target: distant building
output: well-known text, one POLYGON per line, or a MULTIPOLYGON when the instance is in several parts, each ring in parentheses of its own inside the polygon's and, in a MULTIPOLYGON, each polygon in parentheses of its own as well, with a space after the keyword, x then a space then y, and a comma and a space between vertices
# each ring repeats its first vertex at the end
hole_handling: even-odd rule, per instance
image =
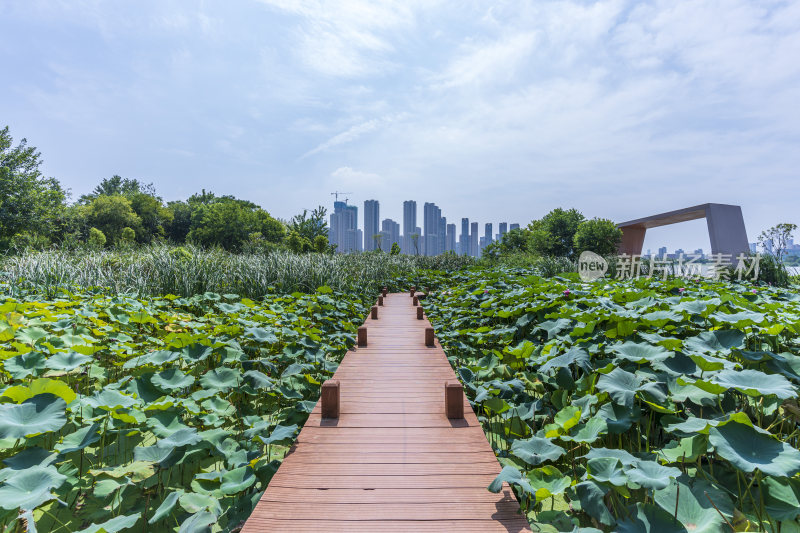
POLYGON ((520 229, 520 224, 516 223, 512 223, 510 226, 510 230, 520 229))
POLYGON ((757 253, 758 244, 756 243, 749 243, 749 247, 751 252, 753 253, 757 253))
POLYGON ((485 226, 484 239, 484 243, 483 247, 485 247, 492 243, 492 223, 486 223, 485 226))
POLYGON ((445 252, 457 252, 456 233, 456 224, 446 224, 446 243, 445 252))
POLYGON ((379 222, 380 218, 379 213, 380 209, 378 200, 366 200, 364 203, 364 251, 376 250, 377 245, 374 237, 379 234, 379 222))
POLYGON ((499 225, 498 241, 501 241, 508 230, 508 226, 507 222, 500 222, 499 225))
POLYGON ((403 253, 411 255, 415 253, 411 235, 415 233, 417 229, 417 206, 416 201, 412 200, 403 201, 403 244, 402 242, 403 253))
POLYGON ((440 253, 439 246, 440 242, 439 238, 439 234, 441 218, 441 209, 435 204, 427 201, 424 205, 423 224, 425 243, 425 255, 430 256, 438 255, 440 253))
POLYGON ((663 258, 667 256, 667 247, 663 246, 665 247, 660 247, 658 250, 658 256, 663 258))
POLYGON ((437 254, 443 254, 446 250, 446 241, 447 243, 446 232, 447 222, 446 217, 440 217, 439 220, 437 234, 438 239, 437 246, 437 254))
POLYGON ((361 231, 357 229, 357 207, 349 205, 344 202, 336 201, 334 204, 334 211, 329 218, 329 243, 336 246, 337 253, 347 253, 360 251, 361 247, 361 231))
POLYGON ((470 237, 469 241, 470 255, 477 258, 480 254, 479 248, 479 244, 478 223, 473 221, 470 225, 470 237))
POLYGON ((461 223, 461 232, 459 242, 459 249, 458 253, 461 255, 470 255, 470 242, 469 233, 470 223, 468 218, 462 218, 461 223))
POLYGON ((397 243, 401 247, 400 224, 391 219, 383 219, 381 226, 381 249, 387 252, 391 250, 393 243, 397 243))

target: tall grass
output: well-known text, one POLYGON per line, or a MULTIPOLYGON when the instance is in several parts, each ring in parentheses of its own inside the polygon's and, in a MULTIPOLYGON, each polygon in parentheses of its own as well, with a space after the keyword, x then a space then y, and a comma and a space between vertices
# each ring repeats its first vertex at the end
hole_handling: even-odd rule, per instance
POLYGON ((324 285, 337 290, 369 295, 399 275, 412 275, 421 269, 454 270, 473 263, 472 259, 450 255, 426 257, 380 254, 329 255, 325 254, 295 254, 285 251, 234 254, 218 249, 154 245, 130 250, 29 251, 0 259, 0 279, 6 293, 13 295, 34 292, 50 297, 62 291, 88 290, 111 294, 163 295, 170 294, 185 296, 206 292, 231 293, 249 297, 259 297, 271 292, 311 292, 324 285))

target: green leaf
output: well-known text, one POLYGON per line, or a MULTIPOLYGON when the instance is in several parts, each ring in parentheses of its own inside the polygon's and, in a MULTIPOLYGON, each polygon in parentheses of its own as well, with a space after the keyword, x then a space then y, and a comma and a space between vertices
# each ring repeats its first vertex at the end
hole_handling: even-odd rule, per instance
POLYGON ((88 405, 95 408, 101 408, 109 411, 121 408, 128 409, 138 404, 137 400, 130 396, 125 395, 116 390, 110 389, 104 389, 85 400, 88 405))
POLYGON ((15 379, 23 379, 29 376, 36 375, 40 375, 46 367, 46 360, 45 355, 39 352, 29 352, 8 359, 4 362, 3 369, 11 375, 15 379))
POLYGON ((67 477, 59 473, 54 466, 33 466, 23 470, 13 470, 4 474, 5 482, 0 488, 0 507, 11 510, 18 508, 32 510, 44 503, 56 497, 52 492, 63 484, 67 477))
POLYGON ((573 488, 582 509, 584 511, 602 524, 609 526, 615 525, 616 521, 604 503, 604 497, 608 489, 591 480, 587 480, 578 484, 573 488))
POLYGON ((211 530, 210 526, 217 522, 217 517, 212 513, 205 511, 200 511, 190 516, 181 523, 178 533, 203 533, 210 532, 211 530))
POLYGON ((118 516, 100 524, 94 524, 82 530, 76 533, 115 533, 133 527, 138 522, 141 517, 140 513, 134 515, 118 516))
POLYGON ((687 530, 697 533, 715 533, 729 529, 720 513, 731 519, 733 515, 733 505, 730 498, 725 491, 712 485, 704 480, 693 480, 690 488, 688 476, 682 476, 678 479, 670 481, 668 486, 654 492, 654 500, 662 509, 670 515, 674 515, 677 510, 677 519, 687 530), (715 509, 715 504, 720 512, 715 509))
POLYGON ((92 358, 75 352, 63 353, 65 352, 59 352, 47 359, 45 363, 45 367, 52 370, 63 371, 71 371, 92 361, 92 358))
POLYGON ((562 448, 552 443, 549 439, 536 437, 531 437, 530 439, 524 440, 515 440, 512 444, 510 452, 528 464, 535 466, 546 461, 555 461, 567 452, 562 448))
POLYGON ((184 494, 184 490, 176 490, 169 494, 148 521, 149 524, 154 524, 171 513, 179 499, 184 494))
POLYGON ((615 529, 615 533, 659 533, 663 532, 676 533, 686 533, 687 529, 681 524, 675 520, 671 514, 654 505, 650 504, 637 503, 620 521, 615 529))
POLYGON ((596 458, 587 460, 587 472, 591 479, 599 482, 606 483, 616 486, 622 486, 626 484, 628 479, 625 472, 622 469, 619 460, 613 458, 607 457, 605 458, 596 458))
POLYGON ((533 490, 537 501, 561 494, 571 485, 572 481, 570 477, 563 474, 555 467, 550 465, 534 469, 528 473, 527 477, 533 490))
POLYGON ((750 396, 774 395, 783 400, 797 397, 797 393, 794 386, 783 376, 776 374, 769 375, 757 370, 743 370, 739 371, 729 370, 723 370, 711 378, 713 382, 727 389, 734 388, 750 396))
POLYGON ((629 480, 644 488, 657 490, 667 487, 671 479, 675 479, 682 473, 678 468, 670 467, 665 467, 654 461, 640 460, 636 462, 634 467, 626 471, 629 480))
POLYGON ((279 425, 275 427, 269 437, 257 436, 265 445, 285 442, 293 440, 294 436, 298 429, 298 425, 294 424, 293 425, 287 426, 279 425))
POLYGON ((252 486, 256 479, 252 469, 248 466, 242 466, 244 467, 237 468, 226 473, 222 476, 222 481, 220 489, 225 495, 232 495, 245 490, 251 486, 252 486))
POLYGON ((239 386, 242 377, 241 373, 237 370, 222 367, 213 369, 205 374, 200 378, 200 383, 204 388, 216 390, 221 392, 225 392, 239 386))
POLYGON ((689 351, 702 352, 721 352, 727 354, 733 348, 741 348, 745 335, 742 331, 736 330, 716 330, 714 331, 705 331, 694 337, 691 337, 684 340, 684 345, 689 351))
POLYGON ((194 376, 184 374, 182 371, 176 368, 169 368, 152 376, 150 380, 153 385, 165 391, 171 391, 186 388, 192 385, 195 381, 194 376))
POLYGON ((790 477, 800 472, 800 452, 787 443, 779 441, 744 424, 736 422, 731 422, 717 427, 712 427, 709 431, 709 441, 719 455, 744 472, 752 472, 757 469, 765 474, 778 477, 790 477))
POLYGON ((674 354, 661 347, 643 343, 638 343, 631 341, 626 342, 613 345, 610 350, 617 355, 618 359, 626 360, 641 363, 645 363, 659 361, 669 358, 674 354))
POLYGON ((641 385, 641 380, 633 374, 620 368, 616 368, 608 374, 600 376, 597 382, 597 388, 601 391, 608 393, 611 398, 618 404, 630 409, 632 408, 636 392, 641 385))
POLYGON ((101 439, 99 434, 100 424, 94 423, 78 430, 64 437, 62 441, 54 446, 55 450, 63 454, 69 453, 75 451, 81 450, 101 439))
POLYGON ((494 493, 499 493, 504 482, 510 485, 515 485, 521 488, 525 492, 530 493, 534 492, 528 480, 518 469, 511 466, 505 466, 488 487, 488 490, 494 493))
POLYGON ((60 430, 66 422, 65 410, 67 405, 62 399, 47 395, 39 395, 27 400, 21 404, 0 404, 0 439, 11 438, 18 439, 37 434, 60 430))

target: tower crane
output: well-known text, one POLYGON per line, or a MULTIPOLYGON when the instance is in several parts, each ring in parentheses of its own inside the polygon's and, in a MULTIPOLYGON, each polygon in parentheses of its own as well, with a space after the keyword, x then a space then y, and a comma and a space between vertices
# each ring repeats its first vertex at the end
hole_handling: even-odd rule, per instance
MULTIPOLYGON (((336 191, 329 194, 336 196, 335 197, 335 201, 338 201, 338 195, 341 194, 354 194, 351 192, 346 192, 336 191)), ((345 202, 350 199, 346 197, 345 202)))

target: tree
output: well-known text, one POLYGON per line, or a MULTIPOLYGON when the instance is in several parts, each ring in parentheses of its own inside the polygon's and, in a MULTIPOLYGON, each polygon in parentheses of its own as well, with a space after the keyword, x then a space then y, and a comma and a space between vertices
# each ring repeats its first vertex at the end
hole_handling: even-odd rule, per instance
POLYGON ((171 212, 171 217, 167 218, 165 224, 165 234, 168 239, 177 244, 184 243, 191 228, 192 214, 193 210, 192 205, 187 202, 181 201, 173 201, 168 203, 167 208, 171 212))
POLYGON ((585 251, 591 251, 602 256, 616 254, 622 239, 622 231, 611 221, 607 219, 596 218, 580 223, 574 237, 574 253, 579 254, 585 251))
POLYGON ((129 199, 121 195, 101 195, 92 200, 89 205, 84 207, 87 221, 89 225, 102 231, 108 241, 108 244, 115 244, 120 238, 124 228, 131 228, 137 233, 142 232, 142 223, 140 218, 133 210, 129 199))
POLYGON ((321 253, 332 253, 333 249, 329 243, 328 237, 323 235, 317 235, 314 239, 312 243, 314 251, 321 253))
POLYGON ((192 213, 191 222, 191 228, 186 239, 205 246, 221 246, 229 250, 238 250, 247 241, 250 234, 257 232, 261 234, 265 241, 275 243, 283 241, 285 234, 285 228, 283 224, 258 207, 254 209, 250 207, 251 203, 225 199, 221 199, 209 204, 200 203, 192 213))
POLYGON ((150 196, 156 197, 155 187, 152 183, 144 184, 135 179, 122 178, 120 175, 115 175, 110 178, 103 179, 100 184, 93 189, 92 193, 79 197, 78 203, 87 204, 100 196, 107 196, 120 195, 130 197, 136 194, 144 194, 150 196))
POLYGON ((391 255, 398 255, 401 253, 401 249, 398 243, 397 242, 393 242, 391 247, 390 254, 391 255))
POLYGON ((374 250, 381 252, 382 252, 382 248, 383 234, 379 233, 373 235, 372 238, 375 244, 375 246, 374 250))
POLYGON ((303 210, 302 214, 296 215, 288 222, 288 231, 295 231, 301 236, 312 242, 319 236, 324 236, 327 241, 328 231, 326 216, 327 212, 325 207, 320 206, 313 210, 309 217, 307 210, 303 210))
POLYGON ((410 236, 411 239, 415 250, 415 255, 419 255, 419 237, 420 237, 418 233, 412 233, 410 236))
POLYGON ((777 260, 779 264, 783 265, 783 256, 788 246, 789 241, 792 237, 792 233, 797 229, 797 225, 789 223, 781 223, 762 232, 759 238, 759 242, 765 251, 772 254, 777 260))
POLYGON ((36 234, 48 235, 53 222, 63 212, 67 195, 56 179, 43 177, 39 169, 42 162, 37 148, 27 146, 27 140, 23 138, 16 147, 12 147, 13 140, 6 125, 0 132, 0 245, 7 243, 15 234, 26 231, 36 234))
POLYGON ((585 219, 583 215, 574 208, 567 210, 557 208, 551 211, 540 220, 531 222, 528 227, 529 234, 528 250, 543 256, 558 256, 570 257, 574 256, 574 238, 579 226, 585 219))

